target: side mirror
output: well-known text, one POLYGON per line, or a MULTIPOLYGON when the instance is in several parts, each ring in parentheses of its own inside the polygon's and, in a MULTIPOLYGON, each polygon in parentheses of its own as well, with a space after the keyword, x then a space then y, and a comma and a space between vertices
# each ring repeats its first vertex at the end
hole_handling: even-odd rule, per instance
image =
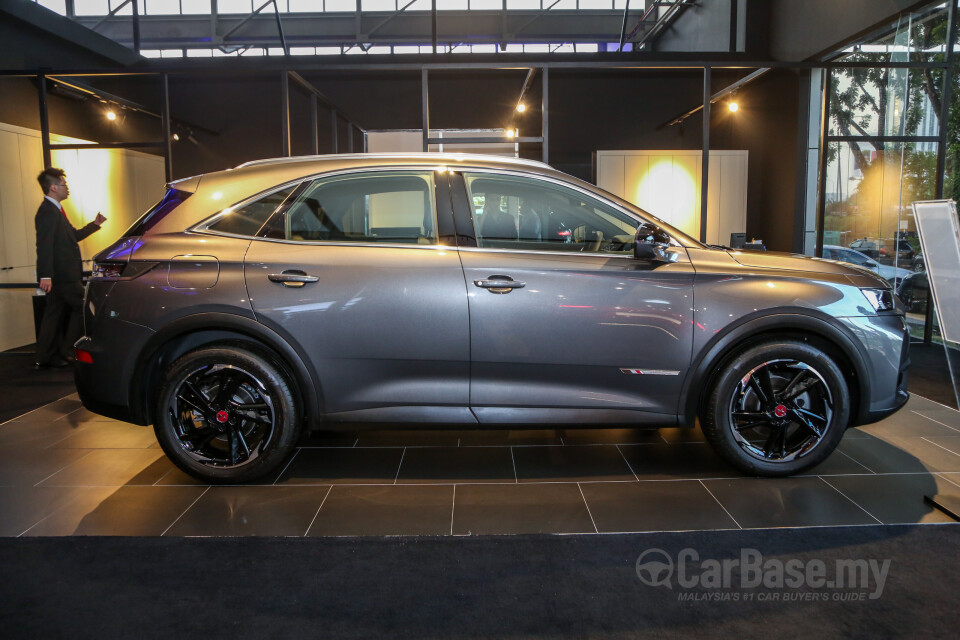
POLYGON ((634 249, 634 259, 656 262, 672 263, 677 261, 678 257, 677 253, 666 251, 670 244, 670 237, 663 230, 649 222, 644 222, 638 228, 635 236, 634 249))

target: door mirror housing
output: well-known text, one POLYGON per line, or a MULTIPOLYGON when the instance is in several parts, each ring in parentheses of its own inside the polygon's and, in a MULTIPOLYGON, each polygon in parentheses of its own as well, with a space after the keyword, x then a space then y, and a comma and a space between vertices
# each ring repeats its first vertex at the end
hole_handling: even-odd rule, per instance
POLYGON ((656 262, 672 263, 677 261, 678 257, 677 253, 666 251, 670 244, 670 236, 657 226, 648 222, 644 222, 638 228, 635 236, 634 249, 634 259, 656 262))

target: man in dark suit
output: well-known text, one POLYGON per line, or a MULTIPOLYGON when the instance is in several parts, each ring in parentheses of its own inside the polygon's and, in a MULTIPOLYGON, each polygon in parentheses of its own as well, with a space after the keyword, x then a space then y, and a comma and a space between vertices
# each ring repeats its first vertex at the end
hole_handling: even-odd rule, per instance
POLYGON ((78 242, 98 230, 106 219, 98 213, 95 220, 78 230, 70 224, 60 203, 70 197, 64 170, 48 167, 37 177, 45 196, 36 214, 37 272, 40 287, 46 294, 45 308, 37 343, 37 368, 68 366, 72 357, 72 346, 81 335, 83 293, 81 255, 78 242), (66 334, 60 332, 63 315, 68 315, 66 334))

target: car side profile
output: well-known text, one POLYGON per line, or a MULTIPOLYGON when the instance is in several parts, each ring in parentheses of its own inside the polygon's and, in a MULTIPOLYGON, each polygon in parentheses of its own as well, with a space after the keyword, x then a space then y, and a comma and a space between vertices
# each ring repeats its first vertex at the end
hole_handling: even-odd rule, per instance
POLYGON ((351 154, 260 161, 171 183, 165 196, 111 247, 97 255, 85 299, 85 335, 77 344, 76 382, 83 404, 94 412, 154 428, 166 456, 186 472, 212 483, 249 481, 276 469, 290 454, 303 431, 361 423, 464 425, 615 425, 653 428, 700 425, 718 454, 747 475, 783 476, 809 469, 827 458, 848 427, 881 420, 907 402, 908 339, 903 310, 886 281, 867 270, 807 257, 709 248, 622 199, 538 162, 458 154, 373 155, 351 154))

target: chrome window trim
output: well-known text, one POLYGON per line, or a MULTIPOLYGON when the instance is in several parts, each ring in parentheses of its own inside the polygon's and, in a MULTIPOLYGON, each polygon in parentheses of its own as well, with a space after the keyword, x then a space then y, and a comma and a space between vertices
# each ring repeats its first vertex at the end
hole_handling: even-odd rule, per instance
POLYGON ((272 238, 241 236, 245 239, 255 241, 259 241, 293 245, 298 246, 319 246, 365 248, 384 248, 417 249, 444 250, 456 251, 460 248, 450 245, 442 245, 437 243, 429 244, 395 243, 383 243, 330 241, 309 241, 272 238))
MULTIPOLYGON (((458 250, 462 252, 493 253, 499 253, 533 255, 541 255, 575 257, 612 258, 634 260, 636 259, 632 251, 628 254, 618 253, 586 252, 578 251, 545 251, 522 249, 469 247, 459 247, 458 250)), ((676 247, 672 246, 667 250, 677 254, 678 258, 676 263, 689 263, 690 261, 685 247, 681 246, 676 247)))

